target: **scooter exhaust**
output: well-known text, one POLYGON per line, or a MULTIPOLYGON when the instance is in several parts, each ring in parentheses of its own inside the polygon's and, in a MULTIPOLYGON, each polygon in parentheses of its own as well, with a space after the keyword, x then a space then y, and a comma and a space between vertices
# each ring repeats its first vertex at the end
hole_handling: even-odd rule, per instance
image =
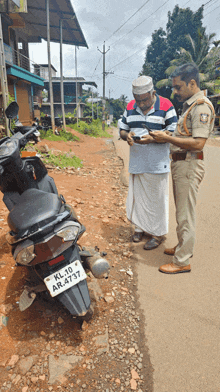
MULTIPOLYGON (((93 253, 91 256, 87 257, 85 257, 85 267, 89 269, 92 273, 95 278, 100 279, 107 279, 110 271, 110 266, 108 262, 105 258, 103 258, 99 252, 92 252, 93 253)), ((90 252, 91 253, 91 249, 90 252)))

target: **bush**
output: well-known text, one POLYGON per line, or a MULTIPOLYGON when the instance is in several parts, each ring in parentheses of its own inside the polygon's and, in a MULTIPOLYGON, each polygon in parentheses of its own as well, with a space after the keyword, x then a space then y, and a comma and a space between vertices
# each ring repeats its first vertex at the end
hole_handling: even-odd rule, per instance
POLYGON ((67 132, 63 131, 64 130, 59 131, 59 135, 54 135, 52 129, 47 130, 49 131, 40 130, 41 138, 44 139, 52 141, 60 141, 62 140, 66 142, 67 141, 77 141, 80 139, 76 136, 72 135, 72 133, 71 132, 67 132))
POLYGON ((79 121, 77 127, 77 124, 70 124, 69 127, 83 134, 86 134, 90 136, 97 137, 113 137, 107 131, 103 131, 102 128, 102 123, 99 119, 95 119, 97 120, 93 120, 90 124, 88 124, 84 121, 79 121))
POLYGON ((64 154, 59 154, 58 156, 52 155, 54 154, 49 153, 49 157, 47 157, 43 158, 43 161, 47 164, 54 165, 52 166, 63 168, 72 167, 76 168, 81 167, 83 166, 80 158, 76 157, 77 156, 69 157, 68 157, 64 154))

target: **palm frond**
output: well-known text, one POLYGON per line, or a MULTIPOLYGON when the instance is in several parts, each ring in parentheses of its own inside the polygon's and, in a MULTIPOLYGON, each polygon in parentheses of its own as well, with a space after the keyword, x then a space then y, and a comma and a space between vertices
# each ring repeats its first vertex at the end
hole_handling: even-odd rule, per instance
POLYGON ((182 60, 184 60, 184 62, 194 62, 193 58, 190 52, 183 48, 180 48, 180 52, 182 57, 182 60))
POLYGON ((156 83, 156 87, 159 89, 166 87, 168 87, 172 85, 171 82, 171 80, 169 79, 163 79, 161 80, 156 83))
POLYGON ((190 34, 187 34, 186 37, 190 42, 194 53, 194 55, 196 51, 196 47, 195 43, 190 34))
POLYGON ((175 65, 172 65, 165 70, 165 74, 168 76, 169 76, 174 72, 178 65, 179 64, 175 65))
POLYGON ((199 73, 201 83, 202 82, 210 81, 209 80, 209 74, 205 73, 207 74, 201 73, 199 73))

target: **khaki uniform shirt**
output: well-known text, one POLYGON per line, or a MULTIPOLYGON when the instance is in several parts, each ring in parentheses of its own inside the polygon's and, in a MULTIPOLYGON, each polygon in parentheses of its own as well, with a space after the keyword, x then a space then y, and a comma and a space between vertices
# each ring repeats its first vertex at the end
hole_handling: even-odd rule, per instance
MULTIPOLYGON (((212 131, 214 126, 214 115, 210 107, 206 102, 208 102, 212 105, 212 104, 208 98, 203 95, 205 94, 201 91, 192 96, 188 100, 184 102, 183 106, 183 110, 181 116, 178 121, 177 126, 173 134, 173 137, 187 138, 191 137, 194 138, 198 137, 207 139, 212 131), (206 101, 202 104, 199 104, 194 106, 187 117, 186 125, 190 135, 186 134, 183 125, 184 118, 186 112, 193 103, 199 99, 202 99, 206 101), (184 135, 179 133, 178 128, 179 128, 184 135)), ((171 153, 178 152, 185 152, 188 150, 170 144, 171 153)))

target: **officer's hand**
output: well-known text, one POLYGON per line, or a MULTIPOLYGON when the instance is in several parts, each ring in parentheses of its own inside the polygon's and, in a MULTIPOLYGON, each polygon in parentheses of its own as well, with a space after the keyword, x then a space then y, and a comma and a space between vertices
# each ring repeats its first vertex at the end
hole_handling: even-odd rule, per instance
POLYGON ((127 143, 131 146, 134 144, 134 140, 133 140, 132 136, 135 136, 135 133, 132 131, 128 133, 127 139, 127 143))
POLYGON ((136 141, 136 143, 141 144, 148 144, 154 142, 153 138, 148 134, 144 135, 143 135, 139 141, 136 141))
POLYGON ((160 143, 164 143, 168 142, 168 135, 163 131, 156 131, 152 132, 149 132, 150 136, 152 136, 152 138, 153 138, 155 142, 160 143))

